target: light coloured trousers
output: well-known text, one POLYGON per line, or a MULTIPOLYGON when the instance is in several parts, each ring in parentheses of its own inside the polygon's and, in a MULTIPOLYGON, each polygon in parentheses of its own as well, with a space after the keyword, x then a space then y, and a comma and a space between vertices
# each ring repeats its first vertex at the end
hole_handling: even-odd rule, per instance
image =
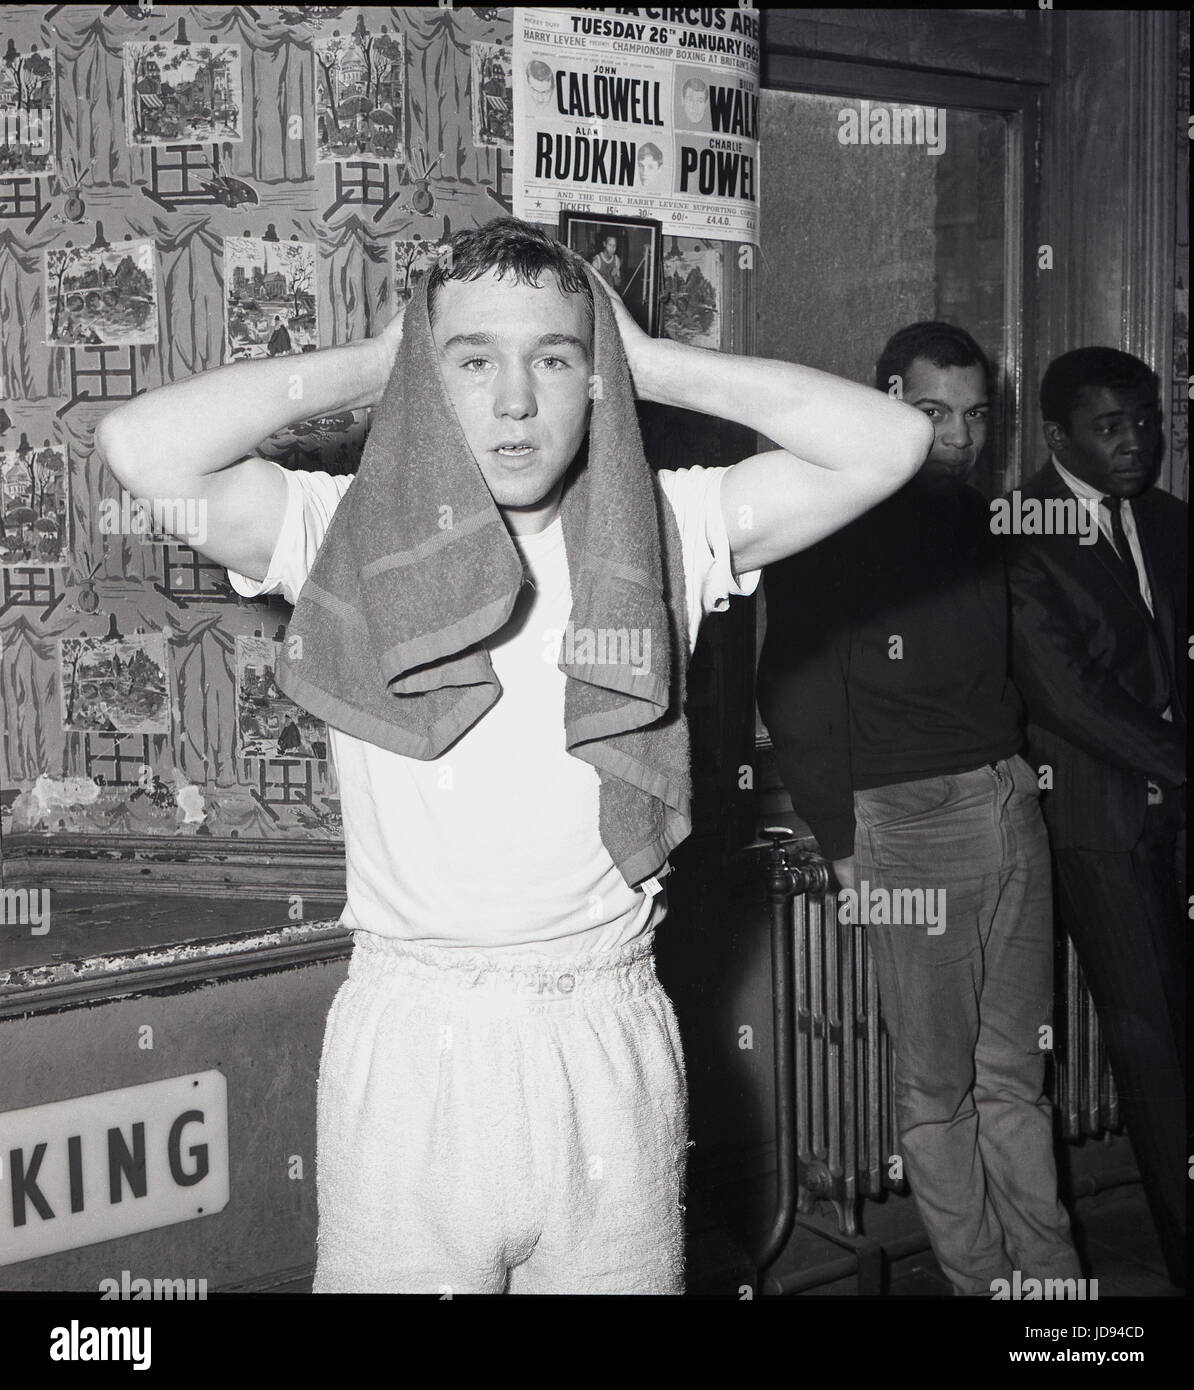
POLYGON ((896 1117, 907 1175, 938 1262, 958 1293, 990 1293, 992 1281, 1019 1269, 1025 1278, 1076 1277, 1081 1273, 1066 1212, 1057 1197, 1052 1106, 1044 1093, 1045 1065, 1051 1042, 1053 933, 1049 852, 1035 774, 1022 758, 1016 757, 957 775, 934 777, 855 792, 857 877, 884 892, 924 889, 946 894, 940 922, 868 924, 866 932, 876 969, 882 1014, 894 1046, 896 1117))
POLYGON ((532 953, 470 951, 394 941, 358 931, 348 976, 329 1012, 319 1076, 317 1123, 318 1254, 314 1292, 465 1293, 681 1293, 684 1261, 683 1189, 687 1146, 687 1095, 674 1012, 655 975, 650 941, 569 961, 532 953))

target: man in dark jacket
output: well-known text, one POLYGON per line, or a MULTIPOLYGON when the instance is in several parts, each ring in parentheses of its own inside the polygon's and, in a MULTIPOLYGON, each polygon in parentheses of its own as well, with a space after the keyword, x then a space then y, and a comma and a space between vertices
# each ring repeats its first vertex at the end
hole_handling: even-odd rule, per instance
POLYGON ((1053 846, 1060 916, 1074 943, 1099 1013, 1124 1114, 1172 1280, 1184 1283, 1186 1155, 1185 1122, 1185 931, 1184 908, 1187 508, 1154 484, 1163 445, 1157 377, 1143 361, 1113 348, 1095 347, 1068 352, 1049 365, 1042 382, 1041 403, 1050 462, 1013 500, 1012 514, 1027 518, 1036 502, 1039 526, 1022 525, 1008 564, 1013 603, 1013 673, 1027 705, 1030 749, 1047 788, 1043 807, 1053 846), (1076 503, 1098 517, 1086 536, 1061 523, 1077 511, 1076 503))
POLYGON ((895 1049, 896 1118, 905 1168, 938 1261, 958 1293, 983 1294, 1015 1270, 1035 1278, 1073 1277, 1080 1273, 1066 1214, 1058 1201, 1050 1105, 1043 1092, 1052 996, 1052 918, 1048 850, 1035 775, 1021 757, 1021 705, 1007 674, 1007 584, 987 502, 966 481, 986 441, 990 373, 986 358, 968 334, 946 323, 914 323, 893 336, 877 364, 877 386, 894 388, 934 423, 935 443, 921 472, 901 490, 835 536, 767 570, 768 630, 759 673, 759 702, 794 809, 808 822, 840 882, 839 920, 866 922, 884 1018, 895 1049))

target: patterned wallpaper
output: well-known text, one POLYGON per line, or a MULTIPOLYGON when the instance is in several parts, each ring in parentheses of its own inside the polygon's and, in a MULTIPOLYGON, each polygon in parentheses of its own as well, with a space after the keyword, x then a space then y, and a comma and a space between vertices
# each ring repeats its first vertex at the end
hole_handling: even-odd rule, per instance
MULTIPOLYGON (((281 601, 242 600, 229 589, 224 571, 165 534, 167 519, 144 500, 129 497, 93 456, 93 430, 104 414, 128 395, 242 357, 299 353, 369 335, 383 307, 425 272, 438 238, 508 211, 510 156, 503 140, 501 94, 490 91, 475 122, 472 72, 493 71, 495 45, 510 44, 510 12, 481 7, 7 5, 0 16, 0 414, 0 797, 3 832, 46 830, 89 834, 340 838, 339 802, 322 726, 283 698, 272 681, 274 654, 290 610, 281 601)), ((296 423, 262 448, 287 466, 353 471, 366 420, 350 413, 296 423)))

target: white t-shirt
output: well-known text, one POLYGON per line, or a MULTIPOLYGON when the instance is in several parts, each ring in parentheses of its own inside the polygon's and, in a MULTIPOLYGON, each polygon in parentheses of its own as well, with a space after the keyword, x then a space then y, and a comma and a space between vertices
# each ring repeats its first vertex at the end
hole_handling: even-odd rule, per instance
MULTIPOLYGON (((329 727, 329 750, 339 778, 347 865, 347 903, 341 919, 348 929, 447 946, 532 948, 561 957, 617 948, 651 931, 664 914, 662 899, 628 887, 599 837, 597 770, 566 751, 564 740, 565 675, 556 664, 572 606, 562 522, 559 517, 539 534, 512 537, 534 582, 523 586, 511 619, 486 642, 502 692, 494 706, 438 759, 413 760, 329 727)), ((729 596, 753 594, 761 572, 735 577, 720 502, 723 468, 692 468, 658 474, 681 536, 690 642, 694 648, 702 616, 728 608, 729 596)), ((289 486, 285 518, 267 576, 259 583, 229 570, 232 587, 247 598, 277 592, 294 604, 351 477, 283 469, 289 486)))

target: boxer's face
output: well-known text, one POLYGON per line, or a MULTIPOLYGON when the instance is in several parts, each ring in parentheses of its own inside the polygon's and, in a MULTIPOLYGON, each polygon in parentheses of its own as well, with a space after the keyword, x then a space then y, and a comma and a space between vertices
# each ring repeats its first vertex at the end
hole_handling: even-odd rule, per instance
POLYGON ((638 160, 640 185, 649 186, 654 184, 661 168, 661 163, 650 154, 642 153, 638 160))
POLYGON ((964 480, 972 470, 986 442, 988 426, 989 404, 985 375, 980 365, 941 367, 924 358, 916 358, 907 368, 903 385, 903 399, 927 415, 934 427, 933 446, 918 476, 923 480, 939 482, 964 480))
POLYGON ((1148 385, 1128 388, 1087 388, 1072 412, 1068 430, 1052 422, 1046 422, 1045 435, 1055 456, 1065 468, 1107 495, 1131 498, 1141 493, 1151 484, 1161 451, 1161 417, 1158 400, 1148 385))
POLYGON ((534 288, 492 271, 474 281, 447 280, 438 292, 433 330, 443 381, 468 443, 496 502, 514 533, 539 531, 553 519, 563 480, 585 437, 589 413, 589 380, 592 369, 592 332, 582 294, 562 293, 550 272, 540 276, 541 288, 534 288))
POLYGON ((701 89, 685 89, 682 94, 682 104, 687 119, 693 124, 698 124, 703 120, 707 105, 707 97, 705 91, 701 89))

